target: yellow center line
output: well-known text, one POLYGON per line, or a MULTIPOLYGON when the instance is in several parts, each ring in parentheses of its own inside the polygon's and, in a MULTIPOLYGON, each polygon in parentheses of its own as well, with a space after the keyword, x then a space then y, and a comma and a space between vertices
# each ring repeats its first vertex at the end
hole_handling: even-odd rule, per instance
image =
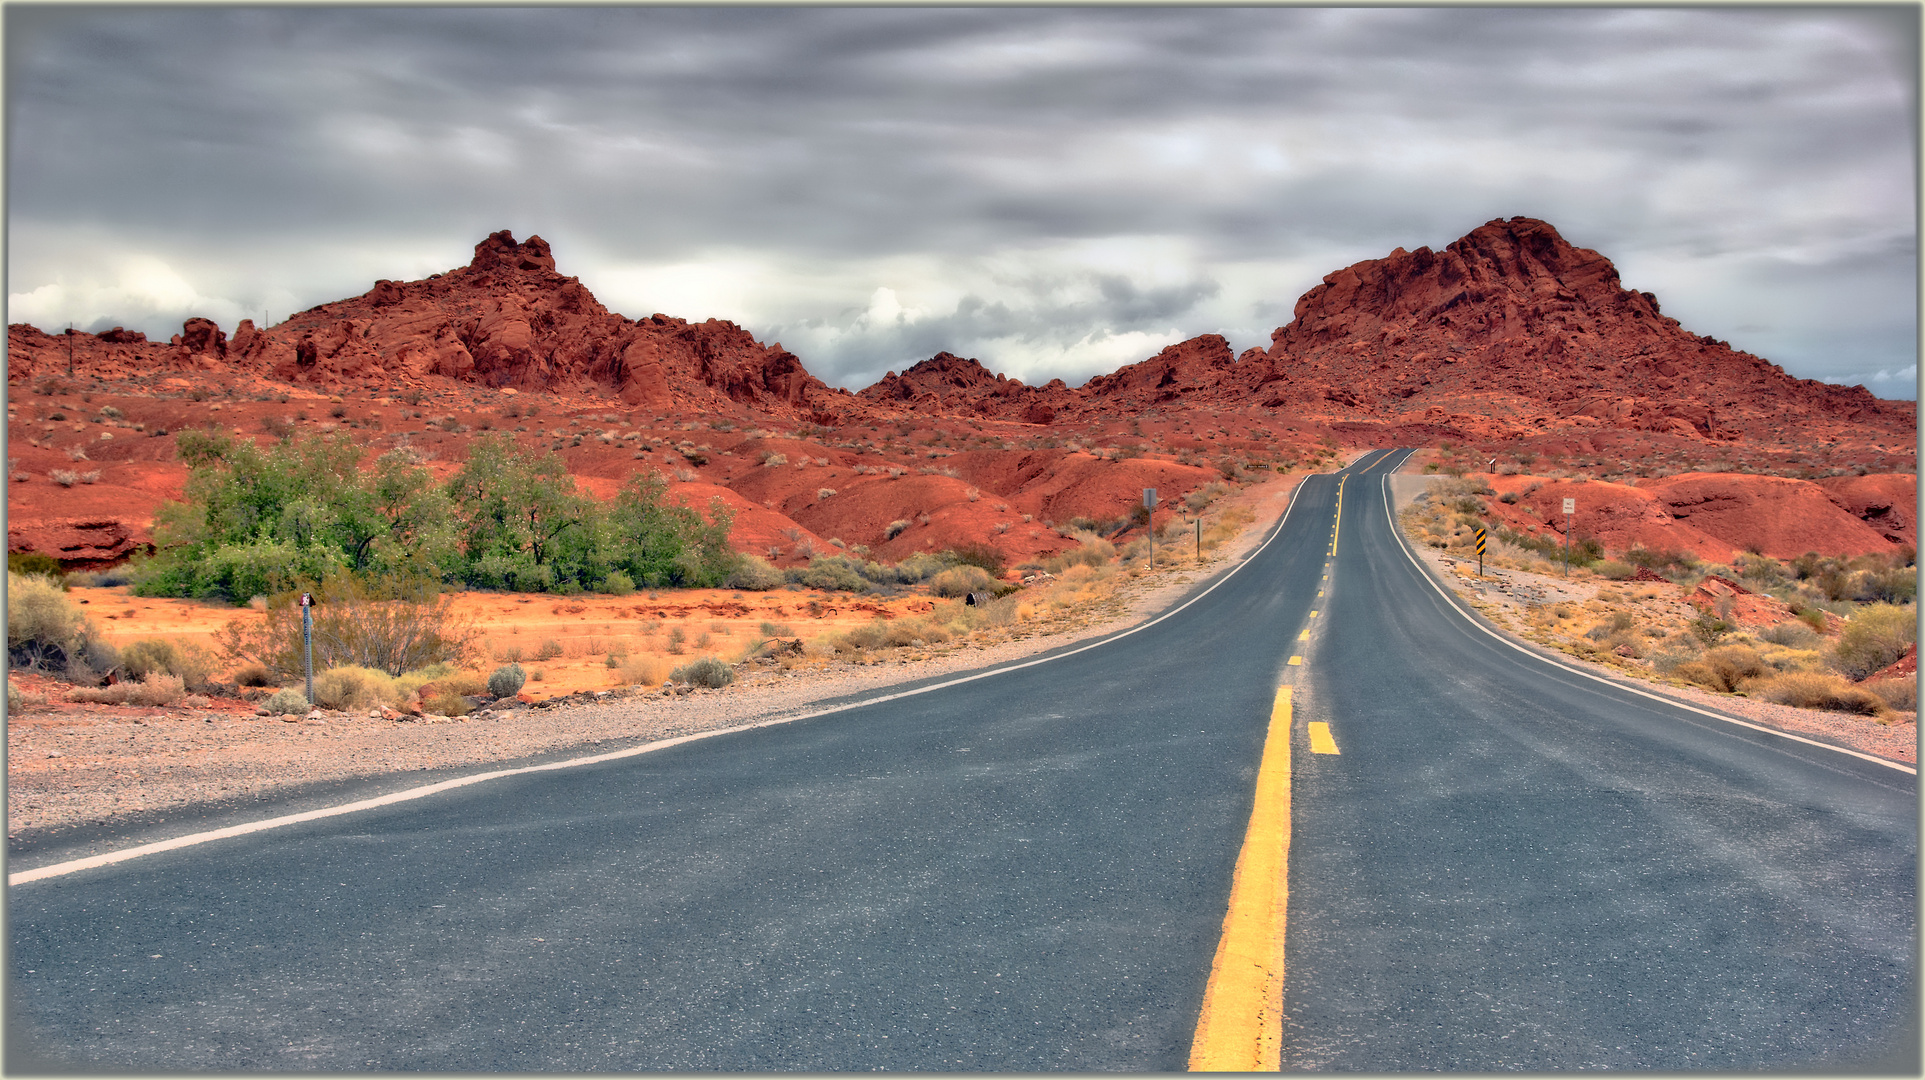
POLYGON ((1277 690, 1258 776, 1255 803, 1234 874, 1229 906, 1193 1039, 1189 1062, 1190 1071, 1277 1071, 1280 1066, 1281 1026, 1291 787, 1291 688, 1285 685, 1277 690))
POLYGON ((1303 662, 1303 657, 1300 655, 1294 655, 1289 658, 1288 663, 1289 666, 1301 666, 1303 662))
POLYGON ((1310 636, 1310 632, 1308 627, 1301 632, 1299 640, 1309 640, 1310 636))
POLYGON ((1327 722, 1310 722, 1307 727, 1311 750, 1315 753, 1322 754, 1339 755, 1340 751, 1335 743, 1327 722))
POLYGON ((1331 544, 1331 554, 1336 550, 1338 537, 1341 525, 1341 516, 1343 499, 1344 481, 1340 479, 1339 489, 1337 495, 1335 521, 1331 544))

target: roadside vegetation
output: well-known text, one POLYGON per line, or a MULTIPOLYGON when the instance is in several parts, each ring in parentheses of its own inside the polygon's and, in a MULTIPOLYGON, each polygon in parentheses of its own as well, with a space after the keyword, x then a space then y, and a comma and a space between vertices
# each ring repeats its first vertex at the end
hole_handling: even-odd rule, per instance
MULTIPOLYGON (((980 544, 914 554, 893 565, 875 561, 858 545, 782 570, 751 554, 704 562, 729 520, 662 505, 659 486, 635 480, 613 504, 598 508, 535 458, 486 441, 447 484, 435 485, 420 462, 390 453, 363 473, 356 450, 338 437, 289 440, 265 451, 208 434, 185 440, 194 465, 188 500, 167 509, 161 552, 132 572, 139 592, 243 603, 260 612, 236 617, 215 635, 216 650, 154 639, 114 650, 64 596, 63 574, 51 559, 11 575, 10 648, 16 667, 32 667, 74 683, 71 699, 105 704, 178 705, 202 691, 248 698, 274 716, 306 713, 301 592, 312 593, 313 704, 325 709, 461 716, 491 700, 541 692, 547 665, 568 662, 577 679, 584 660, 605 660, 608 689, 724 688, 744 674, 915 661, 966 647, 1076 629, 1122 612, 1129 590, 1148 572, 1192 569, 1253 522, 1248 509, 1220 504, 1236 481, 1213 482, 1186 496, 1180 521, 1164 521, 1152 550, 1141 513, 1109 522, 1075 521, 1053 527, 1075 547, 1009 568, 998 551, 980 544), (657 587, 603 577, 600 592, 618 594, 705 581, 743 593, 775 589, 812 594, 810 609, 854 598, 929 597, 928 610, 816 634, 768 620, 748 634, 720 620, 610 623, 607 634, 525 644, 510 634, 487 640, 455 611, 450 590, 466 584, 539 584, 553 593, 579 592, 593 547, 569 547, 568 536, 594 537, 621 530, 654 564, 631 551, 617 562, 657 587), (568 568, 570 586, 555 587, 555 568, 568 568), (515 574, 547 566, 551 576, 515 574)), ((102 586, 104 574, 64 576, 102 586)))
POLYGON ((193 431, 180 434, 179 451, 190 470, 184 502, 165 505, 155 520, 157 552, 132 570, 137 595, 211 598, 237 603, 348 574, 368 582, 409 578, 442 584, 530 592, 627 594, 639 587, 719 585, 736 571, 738 558, 727 542, 731 515, 717 500, 705 515, 666 501, 667 482, 654 472, 637 472, 609 503, 580 492, 554 453, 522 453, 504 436, 478 438, 462 468, 440 485, 418 455, 405 447, 382 454, 368 471, 360 467, 363 451, 347 432, 286 439, 265 450, 216 432, 193 431))
POLYGON ((1728 564, 1708 563, 1686 553, 1633 550, 1607 554, 1594 540, 1574 539, 1568 578, 1559 541, 1516 534, 1488 516, 1490 489, 1474 478, 1440 477, 1399 518, 1410 541, 1456 559, 1460 588, 1489 616, 1535 642, 1658 680, 1783 704, 1863 715, 1888 723, 1916 710, 1916 677, 1872 678, 1901 659, 1917 640, 1917 571, 1915 550, 1842 558, 1811 553, 1786 561, 1748 553, 1728 564), (1482 596, 1476 577, 1475 530, 1489 529, 1484 566, 1534 577, 1510 576, 1521 609, 1510 615, 1482 596), (1706 582, 1736 584, 1747 593, 1776 602, 1780 618, 1767 624, 1739 620, 1731 589, 1697 592, 1706 582))

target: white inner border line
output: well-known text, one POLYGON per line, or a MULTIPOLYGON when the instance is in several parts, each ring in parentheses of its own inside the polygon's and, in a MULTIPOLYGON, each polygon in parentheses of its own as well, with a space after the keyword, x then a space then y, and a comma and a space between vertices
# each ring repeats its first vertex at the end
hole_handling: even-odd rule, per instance
POLYGON ((1390 497, 1389 480, 1392 473, 1384 473, 1382 487, 1384 503, 1391 531, 1403 551, 1425 581, 1472 626, 1508 647, 1536 660, 1590 680, 1676 708, 1716 720, 1860 759, 1916 776, 1916 768, 1902 763, 1797 735, 1718 713, 1581 669, 1524 646, 1493 630, 1471 614, 1433 575, 1411 550, 1397 524, 1390 497))
POLYGON ((183 836, 9 874, 8 886, 16 886, 176 849, 413 800, 460 787, 506 777, 578 767, 647 754, 697 740, 820 717, 928 693, 1078 655, 1148 629, 1188 608, 1224 585, 1280 536, 1309 476, 1300 480, 1271 535, 1208 587, 1180 605, 1148 621, 1082 646, 1031 660, 1013 663, 930 685, 809 712, 651 742, 627 749, 542 764, 485 772, 348 803, 183 836))

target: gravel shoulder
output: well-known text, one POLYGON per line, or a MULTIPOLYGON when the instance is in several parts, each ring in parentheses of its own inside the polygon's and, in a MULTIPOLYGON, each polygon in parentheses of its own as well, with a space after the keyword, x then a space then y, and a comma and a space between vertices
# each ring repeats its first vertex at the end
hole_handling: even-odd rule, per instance
MULTIPOLYGON (((1411 545, 1433 576, 1461 601, 1483 614, 1487 622, 1507 637, 1567 665, 1638 689, 1762 726, 1916 767, 1918 756, 1916 713, 1900 713, 1894 723, 1882 724, 1868 717, 1793 707, 1731 694, 1715 693, 1578 657, 1520 637, 1511 627, 1525 624, 1529 607, 1561 603, 1583 604, 1596 598, 1599 588, 1594 580, 1568 578, 1486 566, 1482 579, 1471 575, 1474 564, 1425 546, 1411 545)), ((1394 477, 1393 496, 1399 509, 1425 490, 1429 477, 1400 475, 1394 477)))

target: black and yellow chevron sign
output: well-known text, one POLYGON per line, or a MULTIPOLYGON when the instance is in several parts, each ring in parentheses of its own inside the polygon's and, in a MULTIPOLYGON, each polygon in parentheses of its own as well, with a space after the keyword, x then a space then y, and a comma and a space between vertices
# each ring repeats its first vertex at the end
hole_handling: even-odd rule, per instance
POLYGON ((1480 527, 1476 533, 1476 551, 1481 557, 1485 552, 1486 548, 1487 528, 1480 527))

